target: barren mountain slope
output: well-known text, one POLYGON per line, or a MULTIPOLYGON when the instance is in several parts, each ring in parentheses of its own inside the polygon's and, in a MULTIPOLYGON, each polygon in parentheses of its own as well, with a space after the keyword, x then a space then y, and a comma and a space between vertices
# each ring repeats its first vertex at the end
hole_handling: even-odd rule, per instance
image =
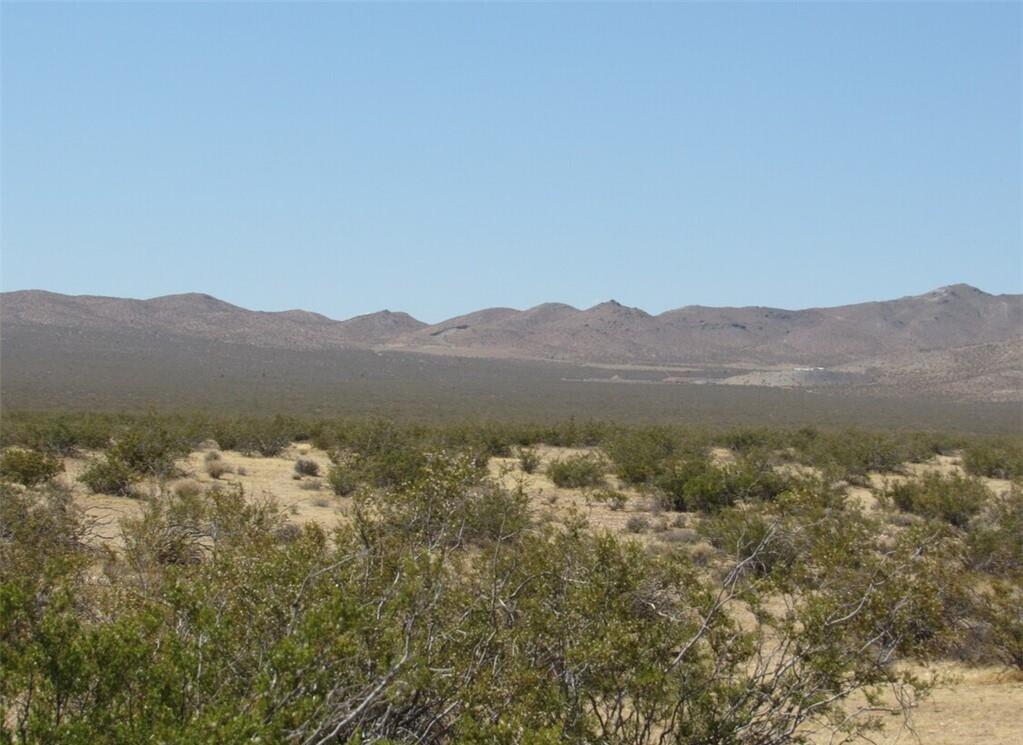
POLYGON ((35 290, 4 293, 0 297, 0 321, 5 326, 37 326, 73 330, 84 333, 91 331, 133 331, 152 336, 169 335, 210 341, 249 344, 265 347, 320 349, 355 343, 379 344, 415 330, 423 325, 406 314, 384 311, 339 322, 318 314, 300 310, 277 312, 251 311, 202 294, 193 293, 167 296, 144 300, 88 296, 69 296, 35 290))
POLYGON ((353 346, 507 359, 533 359, 598 364, 724 367, 785 373, 797 366, 869 373, 869 379, 891 389, 1013 401, 1021 396, 1019 340, 1023 335, 1023 295, 989 295, 968 285, 954 285, 921 295, 880 302, 796 311, 761 307, 723 308, 688 306, 657 315, 609 301, 584 310, 551 302, 522 311, 509 308, 484 309, 429 326, 404 313, 382 311, 339 322, 308 311, 253 312, 198 293, 143 300, 63 295, 40 291, 11 292, 0 295, 0 320, 6 333, 19 329, 48 329, 60 333, 21 337, 47 340, 112 331, 148 344, 171 338, 249 345, 266 348, 324 350, 353 346))
POLYGON ((1003 342, 972 345, 947 349, 902 354, 846 366, 849 370, 864 370, 876 381, 876 390, 888 389, 905 394, 940 394, 956 400, 980 400, 1014 402, 1023 401, 1023 336, 1003 342))
POLYGON ((1023 326, 1023 296, 993 296, 966 285, 956 285, 919 296, 846 306, 794 311, 764 307, 720 308, 688 306, 654 316, 610 301, 584 311, 553 303, 522 311, 483 312, 432 326, 398 340, 404 346, 424 349, 441 346, 451 351, 488 352, 498 356, 615 363, 678 364, 732 363, 833 365, 888 354, 998 342, 1017 336, 1023 326))

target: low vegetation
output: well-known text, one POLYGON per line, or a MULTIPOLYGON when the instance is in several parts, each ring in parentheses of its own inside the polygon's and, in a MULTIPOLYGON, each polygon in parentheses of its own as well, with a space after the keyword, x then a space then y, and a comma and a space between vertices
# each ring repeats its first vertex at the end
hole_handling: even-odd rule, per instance
POLYGON ((564 488, 573 488, 596 487, 603 484, 606 467, 601 458, 587 454, 580 454, 558 459, 547 464, 545 473, 556 486, 564 488))
POLYGON ((883 498, 891 502, 901 510, 928 518, 944 520, 958 527, 965 527, 991 498, 989 490, 976 478, 961 476, 957 474, 945 475, 930 473, 919 479, 902 481, 894 484, 884 492, 883 498))
POLYGON ((47 482, 63 470, 63 464, 59 459, 47 453, 20 448, 10 448, 0 456, 0 479, 8 480, 30 487, 47 482))
MULTIPOLYGON (((630 429, 600 424, 403 426, 384 420, 209 420, 201 417, 18 417, 5 429, 0 498, 0 742, 153 742, 800 743, 822 732, 854 739, 927 694, 929 682, 913 674, 914 663, 948 657, 1023 668, 1023 491, 994 492, 977 476, 914 474, 899 457, 923 460, 964 446, 943 436, 856 433, 770 430, 630 429), (344 516, 333 529, 305 523, 267 497, 246 494, 238 478, 218 479, 209 469, 228 462, 208 442, 225 449, 283 454, 282 466, 312 491, 323 483, 343 501, 344 516), (140 495, 113 545, 72 499, 57 453, 88 458, 80 480, 95 492, 140 495), (534 503, 521 483, 488 478, 487 461, 495 455, 544 474, 583 503, 598 505, 618 527, 613 531, 594 527, 556 501, 534 503), (878 469, 892 478, 871 511, 846 495, 847 481, 866 479, 878 469), (331 455, 325 475, 304 447, 284 452, 292 442, 307 442, 331 455), (207 455, 183 480, 181 456, 202 444, 207 455), (542 445, 577 446, 586 450, 541 460, 542 445)), ((302 493, 304 499, 327 508, 333 498, 302 493)))

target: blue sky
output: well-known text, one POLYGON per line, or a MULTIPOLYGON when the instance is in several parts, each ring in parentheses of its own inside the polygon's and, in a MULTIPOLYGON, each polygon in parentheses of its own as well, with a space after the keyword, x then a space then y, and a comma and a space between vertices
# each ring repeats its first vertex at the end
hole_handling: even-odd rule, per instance
POLYGON ((993 292, 1023 292, 1023 223, 1021 219, 1021 6, 1017 4, 346 5, 336 4, 4 4, 2 10, 2 288, 144 297, 197 290, 255 309, 309 308, 338 318, 385 308, 406 310, 429 322, 485 306, 526 307, 554 299, 583 307, 611 298, 655 312, 687 304, 813 306, 901 296, 963 281, 993 292))

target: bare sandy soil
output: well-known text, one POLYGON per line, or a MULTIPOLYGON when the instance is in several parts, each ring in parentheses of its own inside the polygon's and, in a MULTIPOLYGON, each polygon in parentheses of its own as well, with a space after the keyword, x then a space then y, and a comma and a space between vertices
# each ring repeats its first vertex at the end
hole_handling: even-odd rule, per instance
MULTIPOLYGON (((1015 745, 1023 742, 1023 676, 995 668, 946 663, 937 669, 946 681, 916 708, 909 729, 896 716, 875 741, 887 745, 918 742, 922 745, 1015 745)), ((706 550, 690 526, 690 517, 660 511, 652 498, 620 482, 613 474, 606 477, 606 486, 625 497, 619 504, 600 498, 596 490, 559 488, 543 473, 544 466, 553 460, 589 451, 578 449, 538 446, 542 465, 532 474, 522 472, 517 458, 493 458, 489 464, 490 475, 508 488, 521 488, 529 495, 537 515, 559 521, 580 516, 595 528, 627 533, 650 545, 678 542, 687 543, 693 551, 706 550), (640 516, 647 524, 642 533, 629 533, 629 520, 640 516)), ((330 464, 327 453, 299 443, 291 446, 277 458, 250 457, 234 452, 223 452, 220 459, 232 471, 215 480, 205 470, 205 452, 194 452, 178 463, 184 477, 165 486, 172 489, 189 480, 207 487, 216 484, 240 484, 250 499, 273 498, 298 522, 313 521, 329 529, 345 518, 351 499, 335 497, 322 478, 330 464), (299 457, 319 463, 322 476, 295 478, 294 463, 299 457)), ((138 499, 90 494, 75 480, 88 463, 90 453, 81 458, 69 459, 61 479, 74 491, 76 501, 97 521, 97 536, 114 547, 120 544, 118 523, 124 516, 137 514, 141 503, 138 499)), ((878 508, 876 493, 893 480, 907 476, 870 474, 870 487, 849 486, 849 495, 868 509, 878 508)), ((907 464, 904 470, 910 476, 928 472, 957 473, 962 471, 958 457, 940 456, 925 464, 907 464)), ((984 479, 992 491, 1001 492, 1011 487, 1008 481, 984 479)), ((719 462, 729 462, 735 455, 719 448, 711 454, 719 462)), ((158 484, 142 485, 142 492, 158 490, 158 484)))

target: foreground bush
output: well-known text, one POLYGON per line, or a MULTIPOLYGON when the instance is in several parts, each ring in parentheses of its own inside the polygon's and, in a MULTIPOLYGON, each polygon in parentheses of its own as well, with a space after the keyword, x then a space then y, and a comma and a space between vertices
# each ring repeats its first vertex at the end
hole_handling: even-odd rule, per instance
POLYGON ((1023 576, 1023 489, 1013 486, 1008 493, 991 499, 979 517, 970 524, 967 540, 968 556, 972 567, 996 576, 1023 576))
POLYGON ((834 729, 848 735, 873 725, 869 714, 849 718, 845 699, 863 694, 879 708, 879 691, 893 689, 908 703, 926 687, 892 662, 929 651, 943 632, 939 601, 948 578, 939 568, 946 555, 932 535, 907 534, 895 548, 880 549, 868 519, 807 492, 756 505, 766 523, 761 539, 740 549, 720 582, 697 570, 682 551, 653 556, 639 544, 572 524, 555 528, 532 522, 523 493, 504 490, 484 478, 472 453, 427 456, 413 478, 392 488, 364 490, 353 499, 353 519, 328 538, 317 526, 291 527, 271 502, 251 503, 239 489, 162 496, 142 504, 139 516, 123 524, 123 556, 106 556, 104 576, 97 579, 81 519, 64 500, 42 494, 0 496, 0 740, 21 742, 568 743, 782 743, 806 741, 814 729, 834 729), (746 572, 776 540, 799 547, 768 572, 746 572), (737 609, 752 610, 750 623, 736 623, 737 609), (776 613, 766 601, 782 597, 784 608, 776 613))
POLYGON ((1016 581, 999 580, 993 583, 991 589, 981 594, 979 605, 981 620, 987 624, 989 632, 989 646, 996 658, 1006 666, 1023 672, 1023 584, 1018 576, 1016 581))

